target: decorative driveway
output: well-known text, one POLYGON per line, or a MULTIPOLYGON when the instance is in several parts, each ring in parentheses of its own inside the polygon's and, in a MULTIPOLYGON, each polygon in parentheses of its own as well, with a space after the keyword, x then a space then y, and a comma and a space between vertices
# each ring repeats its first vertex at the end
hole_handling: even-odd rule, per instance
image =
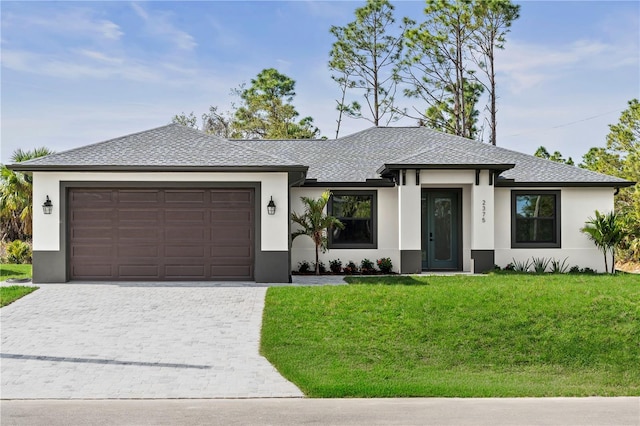
POLYGON ((116 284, 41 284, 40 289, 0 310, 1 356, 1 376, 0 397, 4 399, 185 398, 302 397, 300 390, 282 377, 268 361, 259 354, 260 330, 266 287, 248 286, 212 286, 201 284, 116 284))

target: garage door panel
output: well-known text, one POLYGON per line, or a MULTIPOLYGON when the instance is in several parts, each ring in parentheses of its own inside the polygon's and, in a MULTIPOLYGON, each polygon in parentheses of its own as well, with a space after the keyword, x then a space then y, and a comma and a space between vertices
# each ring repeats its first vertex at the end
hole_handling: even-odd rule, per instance
POLYGON ((107 258, 112 256, 113 249, 111 245, 89 245, 73 244, 71 248, 72 255, 76 257, 88 257, 107 258))
POLYGON ((204 258, 205 254, 205 247, 199 246, 166 246, 164 250, 165 252, 165 257, 170 258, 184 257, 189 258, 204 258))
POLYGON ((172 265, 165 265, 165 276, 168 278, 182 278, 186 277, 197 278, 205 278, 205 269, 204 265, 195 265, 175 264, 172 265))
POLYGON ((203 204, 205 197, 205 190, 191 191, 180 191, 167 190, 165 193, 165 203, 190 203, 203 204))
POLYGON ((113 237, 113 231, 111 227, 89 227, 85 228, 77 227, 72 229, 71 235, 73 239, 80 240, 93 240, 106 239, 111 240, 113 237))
POLYGON ((117 249, 117 253, 119 257, 124 258, 140 258, 144 257, 155 258, 159 256, 159 249, 157 245, 137 245, 119 245, 117 249))
POLYGON ((193 223, 200 224, 205 224, 207 220, 207 213, 204 209, 186 210, 188 209, 178 210, 170 210, 166 209, 164 215, 165 213, 165 221, 168 222, 193 223))
POLYGON ((137 189, 71 188, 69 192, 70 271, 72 279, 137 280, 214 280, 229 279, 252 280, 254 256, 254 194, 252 189, 243 188, 205 189, 170 189, 154 188, 137 189), (96 207, 96 200, 100 200, 100 208, 96 207))
POLYGON ((118 274, 119 278, 130 279, 160 279, 159 269, 158 265, 152 264, 133 264, 129 265, 118 265, 118 274))
POLYGON ((157 203, 160 201, 160 192, 156 190, 119 190, 117 193, 119 203, 125 205, 132 203, 134 204, 157 203))

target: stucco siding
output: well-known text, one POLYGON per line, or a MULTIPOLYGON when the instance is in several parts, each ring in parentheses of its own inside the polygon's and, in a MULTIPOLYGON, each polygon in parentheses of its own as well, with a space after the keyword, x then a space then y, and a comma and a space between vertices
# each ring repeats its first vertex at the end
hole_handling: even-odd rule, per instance
POLYGON ((574 187, 556 188, 526 188, 528 189, 561 190, 561 248, 553 249, 511 248, 511 188, 496 188, 495 199, 496 222, 495 233, 495 255, 497 265, 503 267, 515 260, 519 262, 529 260, 533 257, 553 258, 560 261, 566 259, 567 264, 571 266, 588 267, 604 273, 604 260, 602 254, 588 238, 580 230, 588 219, 593 216, 596 209, 602 212, 610 212, 613 208, 613 188, 574 187))

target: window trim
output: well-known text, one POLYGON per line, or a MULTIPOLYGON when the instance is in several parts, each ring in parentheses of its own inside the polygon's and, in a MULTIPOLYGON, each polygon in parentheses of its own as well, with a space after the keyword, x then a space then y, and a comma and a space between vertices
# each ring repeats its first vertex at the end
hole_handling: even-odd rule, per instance
POLYGON ((511 190, 511 248, 561 248, 561 190, 511 190), (517 206, 516 202, 517 196, 521 196, 524 195, 551 195, 555 196, 555 242, 516 242, 517 218, 517 206))
POLYGON ((328 214, 333 216, 333 200, 334 196, 371 196, 372 198, 371 214, 372 228, 372 243, 334 243, 331 231, 327 232, 328 248, 331 249, 377 249, 378 244, 377 213, 377 191, 373 190, 369 191, 351 190, 339 190, 337 191, 333 191, 328 203, 327 210, 328 214))

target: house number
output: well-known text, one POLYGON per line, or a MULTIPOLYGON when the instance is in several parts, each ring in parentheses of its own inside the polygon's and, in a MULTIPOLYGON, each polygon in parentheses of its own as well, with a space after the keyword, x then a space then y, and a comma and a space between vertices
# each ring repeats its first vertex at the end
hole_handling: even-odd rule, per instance
POLYGON ((486 200, 482 200, 481 202, 482 208, 482 220, 481 218, 482 223, 485 223, 486 221, 486 200))

